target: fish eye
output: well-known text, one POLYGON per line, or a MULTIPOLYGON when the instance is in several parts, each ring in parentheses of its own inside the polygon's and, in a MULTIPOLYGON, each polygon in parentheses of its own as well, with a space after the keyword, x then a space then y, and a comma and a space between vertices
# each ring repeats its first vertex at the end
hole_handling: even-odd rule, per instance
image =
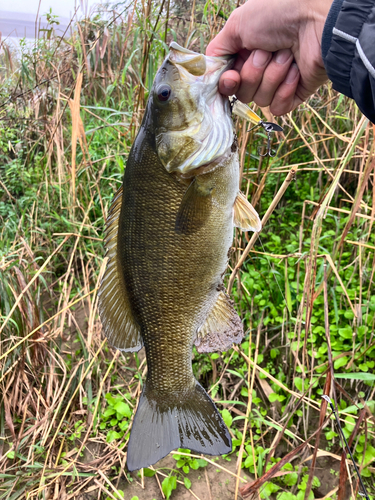
POLYGON ((171 87, 168 85, 161 85, 157 90, 157 96, 159 100, 160 101, 164 102, 168 100, 171 94, 171 87))

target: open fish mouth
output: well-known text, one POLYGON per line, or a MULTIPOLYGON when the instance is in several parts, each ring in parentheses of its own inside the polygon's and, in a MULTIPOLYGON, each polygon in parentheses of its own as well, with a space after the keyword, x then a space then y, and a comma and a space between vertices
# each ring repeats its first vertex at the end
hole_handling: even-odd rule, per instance
POLYGON ((164 71, 170 63, 178 71, 170 74, 174 76, 163 78, 162 82, 156 91, 168 82, 172 90, 172 99, 178 100, 178 108, 169 110, 172 115, 185 117, 180 122, 184 125, 172 126, 173 117, 165 121, 165 126, 156 131, 156 140, 158 147, 159 158, 168 172, 177 172, 183 174, 189 174, 196 169, 210 164, 229 153, 234 139, 233 130, 233 123, 228 99, 219 93, 218 88, 219 79, 222 73, 233 66, 235 60, 233 56, 219 57, 206 56, 180 46, 173 41, 170 46, 170 52, 165 60, 164 71))

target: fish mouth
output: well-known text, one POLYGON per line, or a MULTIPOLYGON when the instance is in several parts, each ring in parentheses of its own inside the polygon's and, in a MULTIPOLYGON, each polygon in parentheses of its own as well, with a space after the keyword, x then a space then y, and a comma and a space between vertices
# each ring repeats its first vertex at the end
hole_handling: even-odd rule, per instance
POLYGON ((221 74, 234 66, 235 56, 230 56, 232 55, 218 57, 208 56, 192 51, 179 45, 175 41, 170 44, 169 62, 179 67, 181 77, 186 77, 195 81, 199 80, 203 80, 203 83, 216 90, 221 74))
POLYGON ((185 123, 183 128, 170 129, 159 134, 158 139, 158 148, 161 161, 168 172, 176 171, 181 174, 197 173, 199 168, 208 166, 213 163, 212 168, 216 168, 218 164, 216 160, 223 159, 230 154, 233 138, 233 124, 229 104, 229 99, 218 92, 218 85, 221 74, 234 65, 234 56, 216 57, 208 56, 192 51, 172 42, 170 46, 170 52, 167 57, 166 62, 173 65, 178 72, 173 71, 171 83, 178 89, 175 94, 179 104, 179 110, 184 110, 185 123), (170 144, 175 144, 172 156, 170 144), (181 143, 187 143, 186 149, 181 147, 181 143), (163 150, 168 152, 167 156, 163 150))

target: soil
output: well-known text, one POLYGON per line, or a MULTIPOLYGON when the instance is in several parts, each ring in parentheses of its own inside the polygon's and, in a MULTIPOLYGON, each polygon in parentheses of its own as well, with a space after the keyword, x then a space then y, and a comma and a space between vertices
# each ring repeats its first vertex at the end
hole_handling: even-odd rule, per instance
MULTIPOLYGON (((221 458, 211 458, 217 465, 208 464, 207 466, 196 471, 192 470, 186 475, 182 473, 178 479, 182 482, 184 476, 189 478, 192 484, 191 489, 187 490, 184 484, 177 483, 177 489, 172 492, 171 500, 188 500, 192 499, 205 500, 233 500, 235 496, 236 478, 229 473, 237 474, 236 458, 234 457, 229 461, 221 458), (228 472, 221 469, 216 465, 224 467, 228 472)), ((140 476, 135 472, 128 475, 128 480, 124 475, 119 481, 111 479, 112 483, 117 489, 124 491, 124 500, 131 500, 134 496, 140 500, 162 500, 163 498, 157 477, 161 485, 164 478, 161 474, 153 477, 144 477, 143 487, 140 476)), ((314 495, 317 500, 323 498, 338 486, 339 460, 329 457, 318 457, 314 475, 319 478, 321 484, 319 488, 314 489, 314 495)), ((157 463, 155 468, 163 474, 168 475, 172 468, 176 471, 176 460, 170 455, 157 463)), ((105 493, 98 497, 99 491, 90 483, 87 490, 83 489, 77 500, 93 500, 106 498, 105 493)), ((86 450, 84 462, 89 462, 101 454, 100 447, 93 446, 88 454, 86 450)), ((255 479, 251 475, 242 470, 241 475, 246 481, 240 484, 250 483, 255 479)), ((344 500, 349 500, 351 496, 350 487, 346 492, 344 500)), ((299 491, 295 487, 284 491, 291 491, 295 494, 299 491)), ((309 461, 302 464, 310 467, 309 461)), ((275 500, 277 495, 272 495, 271 500, 275 500)), ((298 464, 296 459, 294 465, 298 464)), ((243 498, 239 495, 239 499, 243 498)))
MULTIPOLYGON (((189 500, 198 498, 201 500, 233 500, 235 495, 236 479, 229 473, 209 463, 207 466, 196 471, 191 470, 187 476, 190 480, 192 484, 190 492, 183 484, 177 484, 177 488, 172 494, 172 499, 185 500, 189 500), (191 493, 192 491, 196 496, 191 493)), ((125 500, 131 500, 133 496, 138 496, 139 500, 162 500, 163 498, 155 476, 151 478, 144 477, 144 490, 140 483, 140 479, 136 474, 132 474, 134 481, 130 484, 124 481, 120 481, 119 488, 123 490, 125 494, 125 500)), ((168 474, 171 468, 176 468, 176 461, 170 454, 156 465, 159 470, 165 468, 161 472, 168 474)), ((214 461, 236 475, 237 473, 236 459, 234 458, 230 461, 220 458, 214 461)), ((241 475, 247 482, 252 481, 251 476, 242 472, 241 475)), ((162 483, 163 477, 159 475, 159 481, 162 483)))

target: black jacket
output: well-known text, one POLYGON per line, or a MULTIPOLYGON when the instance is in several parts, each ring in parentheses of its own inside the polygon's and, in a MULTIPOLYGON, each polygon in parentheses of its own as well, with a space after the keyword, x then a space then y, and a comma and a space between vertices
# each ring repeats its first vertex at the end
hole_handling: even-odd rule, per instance
POLYGON ((354 99, 360 110, 375 124, 375 0, 334 0, 325 24, 322 40, 322 56, 328 76, 333 84, 333 88, 354 99))

